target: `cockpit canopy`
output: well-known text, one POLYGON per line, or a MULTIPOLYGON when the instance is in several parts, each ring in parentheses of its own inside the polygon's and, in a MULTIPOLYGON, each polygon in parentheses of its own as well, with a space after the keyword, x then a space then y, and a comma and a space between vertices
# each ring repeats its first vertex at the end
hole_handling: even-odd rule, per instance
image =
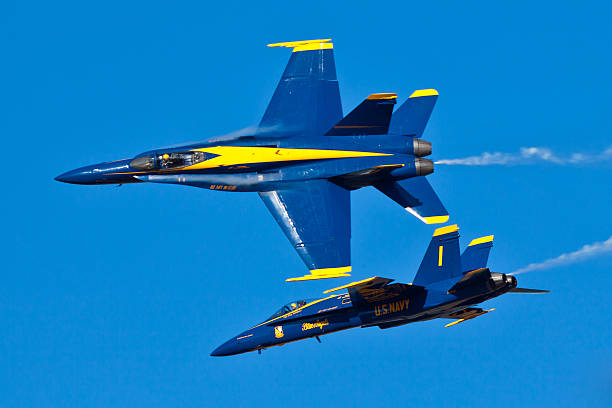
POLYGON ((131 161, 130 164, 135 170, 143 170, 170 169, 190 166, 212 158, 216 155, 199 151, 189 151, 185 152, 169 152, 165 153, 161 152, 138 157, 131 161))
POLYGON ((316 299, 305 299, 301 300, 296 300, 287 304, 283 306, 279 309, 271 316, 266 320, 269 320, 278 317, 295 310, 311 302, 316 299))

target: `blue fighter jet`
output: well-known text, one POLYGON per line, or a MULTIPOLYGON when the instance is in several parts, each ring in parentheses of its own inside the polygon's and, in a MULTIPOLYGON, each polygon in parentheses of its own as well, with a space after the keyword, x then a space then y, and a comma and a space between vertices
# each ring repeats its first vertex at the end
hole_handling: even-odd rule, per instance
POLYGON ((347 288, 347 293, 335 294, 320 299, 298 300, 287 304, 263 322, 235 336, 212 352, 211 356, 228 356, 283 345, 290 342, 313 337, 320 341, 319 336, 356 327, 377 327, 384 329, 437 318, 457 319, 445 326, 449 327, 487 313, 495 309, 484 310, 476 305, 506 293, 544 293, 549 292, 544 290, 517 288, 516 277, 491 271, 486 267, 494 236, 487 236, 473 240, 464 252, 460 255, 458 227, 453 225, 436 229, 412 284, 392 283, 393 279, 374 277, 325 291, 326 294, 347 288))
POLYGON ((343 118, 331 39, 272 44, 268 46, 293 48, 293 52, 257 130, 247 135, 148 151, 133 158, 90 165, 59 175, 56 180, 68 183, 94 185, 148 182, 176 184, 229 192, 257 192, 311 273, 287 280, 304 280, 350 276, 350 191, 372 185, 423 222, 430 224, 447 222, 449 215, 425 177, 433 171, 433 161, 421 157, 431 154, 431 142, 420 139, 439 94, 433 89, 416 91, 393 113, 397 95, 393 93, 374 93, 343 118))

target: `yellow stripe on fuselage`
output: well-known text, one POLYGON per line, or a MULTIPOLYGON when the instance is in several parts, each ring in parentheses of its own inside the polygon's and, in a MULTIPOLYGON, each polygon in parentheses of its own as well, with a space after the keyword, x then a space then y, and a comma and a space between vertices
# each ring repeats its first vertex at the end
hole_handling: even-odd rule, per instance
POLYGON ((225 146, 193 149, 193 151, 199 151, 218 155, 217 157, 189 166, 175 169, 178 171, 204 169, 231 166, 245 164, 314 160, 382 156, 389 156, 393 154, 368 152, 335 150, 303 149, 278 148, 262 147, 225 146))
POLYGON ((253 329, 283 318, 286 317, 290 317, 298 313, 302 310, 313 305, 323 301, 329 299, 340 296, 342 295, 332 295, 327 297, 315 300, 300 307, 295 309, 295 310, 288 312, 282 315, 271 319, 253 327, 250 329, 253 329))

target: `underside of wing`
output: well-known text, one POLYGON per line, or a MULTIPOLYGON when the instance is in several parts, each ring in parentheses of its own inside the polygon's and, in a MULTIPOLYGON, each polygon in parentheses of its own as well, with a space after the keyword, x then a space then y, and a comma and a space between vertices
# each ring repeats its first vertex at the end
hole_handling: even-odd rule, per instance
POLYGON ((293 52, 277 87, 260 123, 260 132, 274 131, 303 136, 320 135, 324 133, 342 118, 342 110, 334 60, 333 45, 329 39, 269 44, 268 47, 288 47, 293 48, 293 52))
POLYGON ((350 258, 350 192, 326 180, 313 180, 303 182, 291 189, 258 193, 298 254, 309 269, 311 274, 302 277, 287 279, 287 281, 295 281, 350 276, 351 267, 350 258))
POLYGON ((447 222, 450 216, 437 195, 425 177, 415 177, 398 181, 389 180, 374 185, 377 189, 402 206, 407 211, 423 222, 429 224, 435 224, 447 222))

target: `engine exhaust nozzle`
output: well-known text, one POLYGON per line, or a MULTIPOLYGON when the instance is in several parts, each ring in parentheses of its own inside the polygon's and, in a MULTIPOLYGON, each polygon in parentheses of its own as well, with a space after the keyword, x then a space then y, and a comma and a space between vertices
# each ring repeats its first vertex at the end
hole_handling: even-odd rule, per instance
POLYGON ((425 176, 429 174, 433 173, 434 169, 433 161, 427 159, 417 158, 415 159, 415 163, 416 175, 419 176, 425 176))
POLYGON ((414 138, 413 141, 413 145, 414 155, 418 157, 422 157, 430 155, 432 152, 432 147, 431 142, 424 140, 416 138, 414 138))

